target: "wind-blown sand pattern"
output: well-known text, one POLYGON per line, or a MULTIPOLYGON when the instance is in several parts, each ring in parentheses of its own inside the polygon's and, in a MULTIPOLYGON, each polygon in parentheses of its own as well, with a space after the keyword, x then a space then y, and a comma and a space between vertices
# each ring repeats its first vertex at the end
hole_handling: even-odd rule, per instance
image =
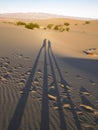
MULTIPOLYGON (((98 128, 98 58, 97 54, 98 42, 98 32, 95 26, 98 26, 98 21, 91 21, 90 25, 82 25, 85 21, 73 20, 69 20, 71 25, 72 30, 68 32, 60 32, 52 30, 45 30, 41 29, 29 30, 25 28, 6 23, 0 23, 0 130, 97 130, 98 128), (97 55, 90 55, 86 53, 93 51, 97 55), (75 24, 79 24, 77 28, 75 24), (82 31, 85 30, 85 33, 82 31)), ((47 22, 60 23, 58 22, 64 23, 65 19, 54 19, 50 20, 43 20, 38 21, 42 26, 47 24, 47 22)))

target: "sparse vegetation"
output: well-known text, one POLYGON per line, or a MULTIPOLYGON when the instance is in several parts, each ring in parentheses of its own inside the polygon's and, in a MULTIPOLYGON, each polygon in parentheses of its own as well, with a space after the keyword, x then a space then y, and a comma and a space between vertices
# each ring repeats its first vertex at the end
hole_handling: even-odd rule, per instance
POLYGON ((65 31, 65 28, 63 28, 59 31, 61 32, 65 31))
POLYGON ((18 27, 20 25, 26 25, 26 23, 21 21, 18 21, 17 23, 18 27))
POLYGON ((69 26, 71 24, 67 22, 64 23, 65 26, 69 26))
POLYGON ((61 25, 56 25, 54 28, 54 30, 61 30, 61 25))
POLYGON ((85 21, 85 24, 90 24, 90 21, 85 21))
POLYGON ((54 28, 54 30, 59 30, 59 26, 57 24, 54 28))
POLYGON ((52 29, 53 25, 54 24, 48 24, 47 27, 48 29, 52 29))
POLYGON ((29 23, 25 25, 25 29, 26 28, 30 29, 39 28, 39 25, 36 23, 29 23))
MULTIPOLYGON (((69 32, 70 28, 68 27, 65 28, 65 26, 69 26, 70 24, 68 22, 64 23, 62 26, 60 23, 59 25, 48 24, 46 27, 43 27, 44 30, 46 30, 46 29, 52 29, 52 30, 56 30, 60 32, 64 32, 65 31, 69 32), (64 25, 65 25, 65 26, 64 25)), ((32 29, 33 30, 34 28, 40 28, 39 24, 36 23, 33 23, 31 22, 31 23, 25 23, 26 22, 18 21, 16 24, 17 25, 19 26, 19 25, 24 25, 26 29, 27 28, 27 29, 32 29)))
POLYGON ((19 26, 20 25, 24 25, 26 27, 24 28, 32 29, 36 28, 40 28, 40 26, 36 23, 27 23, 20 21, 19 21, 15 24, 19 26))

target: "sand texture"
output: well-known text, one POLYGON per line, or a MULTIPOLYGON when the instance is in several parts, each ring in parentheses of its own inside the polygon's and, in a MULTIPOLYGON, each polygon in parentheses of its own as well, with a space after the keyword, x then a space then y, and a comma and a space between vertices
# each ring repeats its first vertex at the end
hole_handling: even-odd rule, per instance
POLYGON ((0 26, 0 130, 98 130, 98 28, 98 21, 96 20, 87 25, 81 20, 77 20, 67 19, 70 24, 70 28, 71 28, 69 32, 61 32, 53 30, 43 29, 43 26, 47 26, 47 23, 59 24, 63 24, 66 20, 66 19, 49 19, 47 20, 41 20, 37 21, 42 28, 38 29, 30 30, 22 26, 17 26, 10 23, 5 23, 1 19, 0 26))

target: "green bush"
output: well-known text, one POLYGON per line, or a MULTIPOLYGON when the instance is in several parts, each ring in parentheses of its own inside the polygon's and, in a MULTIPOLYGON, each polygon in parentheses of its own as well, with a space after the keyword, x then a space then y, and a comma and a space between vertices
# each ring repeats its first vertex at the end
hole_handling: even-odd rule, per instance
POLYGON ((60 32, 61 32, 65 31, 65 28, 61 28, 60 32))
POLYGON ((56 25, 54 28, 54 30, 60 30, 61 29, 61 25, 56 25))
POLYGON ((53 24, 48 24, 47 27, 49 29, 51 29, 53 26, 53 24))
POLYGON ((29 29, 39 28, 39 25, 36 23, 29 23, 24 26, 29 29))
POLYGON ((18 21, 17 23, 18 27, 20 25, 26 25, 26 23, 24 22, 18 21))
POLYGON ((67 22, 64 23, 65 26, 69 26, 70 24, 67 22))
POLYGON ((85 21, 85 24, 90 24, 90 21, 85 21))

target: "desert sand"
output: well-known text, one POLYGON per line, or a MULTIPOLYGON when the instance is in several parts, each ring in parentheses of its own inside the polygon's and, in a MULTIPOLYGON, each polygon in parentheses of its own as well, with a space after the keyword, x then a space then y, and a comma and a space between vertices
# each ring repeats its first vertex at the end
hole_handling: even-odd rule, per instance
POLYGON ((9 20, 5 19, 0 19, 0 130, 98 130, 98 20, 91 20, 89 24, 85 24, 85 20, 79 20, 63 18, 52 19, 40 20, 34 20, 34 22, 38 23, 41 28, 32 30, 27 29, 23 26, 17 26, 12 24, 19 20, 11 19, 9 24, 9 20), (70 32, 65 31, 61 32, 55 30, 43 29, 48 24, 62 24, 65 22, 71 23, 69 24, 70 32))

